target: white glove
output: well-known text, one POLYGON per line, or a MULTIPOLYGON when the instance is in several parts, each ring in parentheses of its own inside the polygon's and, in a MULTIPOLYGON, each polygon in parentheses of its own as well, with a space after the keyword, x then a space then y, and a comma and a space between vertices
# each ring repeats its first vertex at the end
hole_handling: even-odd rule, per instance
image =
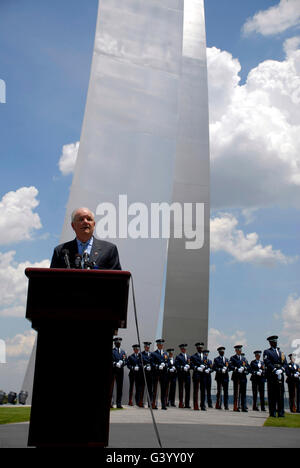
POLYGON ((189 371, 190 367, 191 366, 187 365, 184 367, 184 371, 187 372, 189 371))
POLYGON ((240 367, 238 370, 238 371, 240 374, 244 373, 244 369, 245 371, 244 367, 240 367))
POLYGON ((151 366, 149 365, 147 365, 146 368, 147 371, 151 371, 151 366))
POLYGON ((170 372, 173 373, 174 373, 175 370, 173 366, 171 369, 170 367, 170 372))
POLYGON ((164 364, 162 364, 159 366, 159 370, 163 370, 164 368, 164 364))
POLYGON ((120 360, 116 365, 116 367, 121 368, 122 366, 122 364, 120 360))
POLYGON ((299 378, 300 375, 299 372, 296 372, 294 375, 294 377, 299 378))
POLYGON ((281 376, 283 373, 284 372, 280 369, 279 368, 276 372, 277 377, 278 376, 281 376))
POLYGON ((227 368, 225 367, 223 367, 222 372, 224 375, 227 371, 227 368))
POLYGON ((135 371, 139 371, 139 366, 135 366, 134 369, 135 371))
POLYGON ((261 376, 262 375, 262 371, 258 371, 257 374, 257 376, 261 376))
POLYGON ((206 369, 205 372, 205 373, 209 374, 210 373, 210 369, 206 369))

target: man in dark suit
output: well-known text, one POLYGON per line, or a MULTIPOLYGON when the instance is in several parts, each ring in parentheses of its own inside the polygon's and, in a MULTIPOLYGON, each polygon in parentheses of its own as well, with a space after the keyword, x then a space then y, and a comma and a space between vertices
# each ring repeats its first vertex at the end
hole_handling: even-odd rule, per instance
POLYGON ((270 342, 270 348, 264 351, 264 362, 266 367, 267 385, 268 391, 269 411, 271 417, 276 417, 276 412, 278 413, 278 417, 285 417, 284 406, 284 374, 287 369, 287 362, 285 356, 277 345, 278 341, 278 336, 273 335, 266 339, 270 342))
POLYGON ((229 384, 229 377, 230 365, 229 361, 225 356, 225 347, 221 346, 216 350, 219 352, 219 356, 214 359, 213 368, 216 373, 215 379, 217 383, 216 409, 222 409, 222 403, 221 399, 222 387, 223 389, 223 394, 224 406, 225 410, 229 410, 228 402, 229 384))
POLYGON ((95 223, 94 214, 87 208, 78 208, 72 214, 72 220, 71 225, 77 237, 73 240, 62 244, 56 247, 54 250, 50 268, 79 268, 84 267, 84 261, 88 261, 89 267, 97 269, 102 269, 121 270, 117 247, 113 244, 109 242, 97 239, 93 236, 95 228, 95 223))

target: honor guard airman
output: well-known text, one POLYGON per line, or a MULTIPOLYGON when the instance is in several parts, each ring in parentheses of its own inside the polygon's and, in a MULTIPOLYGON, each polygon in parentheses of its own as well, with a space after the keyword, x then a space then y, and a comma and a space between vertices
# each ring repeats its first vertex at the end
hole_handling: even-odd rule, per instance
POLYGON ((232 378, 234 390, 234 412, 240 412, 240 407, 243 412, 248 412, 247 407, 246 401, 247 383, 247 376, 250 370, 250 367, 245 357, 242 356, 242 345, 237 345, 234 347, 236 354, 230 358, 230 367, 232 371, 232 378))
POLYGON ((270 342, 270 348, 264 351, 263 359, 266 367, 266 371, 268 395, 270 417, 275 417, 278 413, 278 417, 285 417, 284 408, 284 374, 287 368, 287 362, 285 356, 277 345, 278 341, 278 336, 273 335, 266 339, 270 342))
POLYGON ((199 386, 200 388, 200 407, 202 411, 206 411, 205 400, 206 395, 205 376, 205 371, 206 367, 205 362, 204 347, 204 343, 199 342, 195 344, 197 351, 194 355, 191 356, 191 361, 193 372, 193 398, 194 410, 199 411, 199 386))
POLYGON ((176 407, 175 402, 176 389, 177 375, 177 370, 175 366, 174 348, 168 348, 167 351, 169 358, 168 372, 167 393, 167 406, 176 407))
POLYGON ((127 363, 127 357, 125 351, 121 349, 122 338, 117 337, 113 339, 114 347, 112 352, 113 368, 113 374, 112 391, 115 383, 116 383, 116 400, 117 408, 122 409, 122 398, 123 388, 124 372, 124 368, 127 363))
POLYGON ((191 361, 190 356, 186 353, 188 344, 179 344, 180 352, 176 357, 175 362, 175 366, 177 370, 178 378, 179 400, 179 408, 190 408, 190 398, 191 378, 190 374, 191 366, 191 361))
MULTIPOLYGON (((148 341, 147 341, 143 343, 144 345, 144 351, 141 353, 142 355, 143 362, 146 380, 149 395, 150 403, 151 405, 152 403, 152 395, 153 379, 151 363, 151 356, 150 347, 152 343, 148 341)), ((142 407, 144 406, 145 383, 144 379, 143 378, 141 388, 141 396, 139 406, 142 407)), ((149 406, 149 401, 148 404, 149 406)))
POLYGON ((211 391, 212 383, 212 379, 211 375, 214 371, 213 369, 213 365, 212 361, 208 358, 210 351, 208 350, 204 350, 204 357, 205 355, 204 363, 206 367, 205 372, 204 370, 205 376, 205 384, 206 396, 207 404, 209 408, 213 408, 212 401, 211 391))
POLYGON ((152 409, 158 409, 156 403, 157 397, 158 383, 160 383, 161 401, 161 406, 163 410, 167 410, 166 401, 167 377, 167 371, 169 363, 169 359, 168 355, 164 350, 164 344, 165 340, 161 339, 156 340, 157 348, 158 349, 151 354, 151 364, 153 371, 153 390, 152 409))
POLYGON ((254 351, 255 358, 250 364, 250 369, 251 377, 250 379, 252 383, 253 405, 253 411, 260 411, 257 404, 258 398, 258 393, 260 397, 260 401, 261 411, 265 412, 265 384, 266 380, 265 365, 263 361, 261 361, 261 357, 262 351, 258 350, 254 351))
POLYGON ((225 410, 229 410, 228 402, 229 384, 229 375, 230 367, 229 360, 225 356, 225 347, 221 346, 216 350, 219 352, 219 356, 214 359, 213 368, 216 374, 215 379, 217 383, 216 409, 222 409, 222 388, 223 390, 223 398, 224 406, 225 410))
POLYGON ((129 370, 129 401, 128 405, 133 407, 133 392, 135 386, 135 402, 139 407, 141 396, 141 389, 143 378, 143 374, 141 358, 140 349, 138 343, 132 346, 134 352, 128 357, 127 362, 127 366, 129 370))
POLYGON ((287 366, 286 373, 287 377, 286 381, 288 385, 290 411, 293 413, 300 413, 300 370, 299 365, 295 363, 295 356, 292 354, 289 355, 290 361, 287 366))

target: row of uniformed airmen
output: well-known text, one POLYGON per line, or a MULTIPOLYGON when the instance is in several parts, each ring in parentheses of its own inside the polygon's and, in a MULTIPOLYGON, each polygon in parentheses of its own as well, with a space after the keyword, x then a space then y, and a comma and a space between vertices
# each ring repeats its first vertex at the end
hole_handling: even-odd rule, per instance
POLYGON ((164 339, 156 340, 157 347, 156 351, 150 352, 151 342, 144 342, 144 349, 141 353, 138 344, 133 345, 133 354, 127 357, 125 351, 121 349, 122 338, 114 338, 113 361, 113 380, 116 384, 116 399, 117 407, 121 408, 124 371, 126 365, 129 369, 129 405, 133 406, 133 393, 135 387, 135 403, 140 407, 144 407, 144 396, 147 388, 150 403, 153 409, 157 409, 157 401, 158 385, 160 385, 161 403, 161 408, 166 410, 169 405, 175 407, 176 384, 178 380, 179 400, 179 408, 190 408, 191 378, 191 371, 193 371, 193 409, 206 411, 206 402, 212 409, 211 386, 211 375, 214 371, 217 384, 216 409, 222 409, 222 392, 224 408, 228 411, 228 392, 230 375, 232 371, 234 398, 233 410, 247 412, 246 396, 247 384, 247 375, 251 374, 253 398, 253 410, 258 411, 258 394, 260 398, 261 411, 265 411, 265 385, 267 381, 268 398, 270 417, 284 417, 284 376, 286 374, 289 392, 289 399, 291 412, 300 412, 300 368, 295 362, 293 354, 289 355, 290 360, 288 364, 285 356, 277 345, 278 336, 272 336, 268 338, 271 347, 263 352, 263 360, 261 360, 262 352, 258 350, 254 351, 255 359, 249 363, 242 351, 242 345, 235 345, 235 354, 229 360, 225 355, 225 347, 218 347, 218 355, 213 362, 209 359, 209 350, 204 349, 204 343, 196 342, 196 353, 190 356, 187 352, 187 344, 179 345, 180 353, 174 358, 174 349, 164 350, 164 339))

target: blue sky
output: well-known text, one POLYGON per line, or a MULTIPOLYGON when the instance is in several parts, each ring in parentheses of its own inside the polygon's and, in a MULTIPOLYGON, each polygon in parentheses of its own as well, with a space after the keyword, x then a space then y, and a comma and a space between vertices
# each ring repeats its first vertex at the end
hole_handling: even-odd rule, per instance
MULTIPOLYGON (((211 261, 210 315, 211 347, 221 344, 231 347, 239 340, 243 342, 249 355, 258 347, 264 347, 267 334, 280 333, 286 351, 290 351, 293 339, 300 339, 299 268, 299 194, 300 163, 295 154, 300 154, 299 130, 300 116, 293 98, 299 90, 299 43, 293 39, 299 37, 299 1, 293 0, 295 15, 285 9, 285 0, 208 0, 205 2, 210 90, 212 155, 212 217, 215 221, 211 261), (243 27, 258 11, 263 12, 249 33, 244 33, 243 27), (281 83, 295 83, 295 88, 283 93, 281 83), (241 110, 237 116, 229 105, 229 101, 241 110), (226 134, 233 138, 225 146, 222 139, 226 134), (247 237, 252 232, 258 237, 251 243, 247 237), (252 109, 247 121, 245 103, 252 109), (272 6, 277 8, 271 16, 266 14, 272 6), (254 111, 256 104, 263 106, 257 115, 254 111), (285 25, 277 19, 287 14, 285 25), (246 124, 237 131, 237 122, 246 124), (247 84, 249 71, 252 77, 247 84), (274 80, 273 90, 269 85, 274 80)), ((0 103, 0 146, 1 156, 0 189, 0 215, 0 278, 2 282, 0 309, 0 338, 7 342, 7 364, 0 364, 0 388, 20 384, 33 341, 29 323, 24 318, 24 288, 19 288, 22 263, 39 264, 50 257, 61 233, 72 174, 64 175, 58 165, 65 145, 79 142, 88 84, 98 4, 97 0, 55 0, 41 2, 37 0, 2 0, 0 4, 0 78, 6 82, 6 103, 0 103), (34 212, 37 216, 34 229, 30 229, 34 212), (23 187, 34 187, 35 189, 19 192, 23 187), (16 302, 8 293, 9 289, 17 298, 16 302), (12 191, 8 201, 4 197, 12 191)))

